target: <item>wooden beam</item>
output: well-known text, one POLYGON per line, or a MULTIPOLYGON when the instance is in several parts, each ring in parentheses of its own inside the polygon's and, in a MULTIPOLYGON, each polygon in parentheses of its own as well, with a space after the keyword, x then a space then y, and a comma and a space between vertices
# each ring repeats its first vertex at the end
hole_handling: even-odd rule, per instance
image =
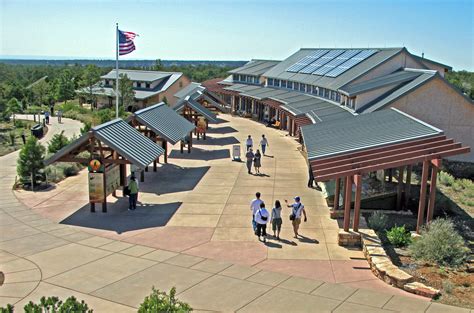
POLYGON ((428 208, 427 217, 427 223, 431 222, 433 218, 434 212, 434 208, 436 197, 436 191, 437 175, 439 168, 440 163, 441 165, 441 160, 437 159, 436 162, 432 162, 433 166, 432 167, 429 196, 428 208))
POLYGON ((412 169, 412 165, 408 165, 407 168, 407 172, 405 186, 405 210, 406 208, 407 210, 410 197, 411 191, 411 181, 412 169))
POLYGON ((469 147, 460 147, 462 148, 453 149, 441 152, 414 157, 390 162, 373 165, 356 169, 330 173, 325 175, 319 175, 315 170, 315 179, 318 181, 325 181, 336 178, 341 177, 345 177, 349 175, 361 174, 368 173, 373 171, 408 165, 421 162, 428 160, 446 157, 462 154, 471 152, 469 147))
POLYGON ((360 216, 361 196, 362 180, 362 176, 360 175, 355 175, 354 178, 355 185, 356 187, 354 205, 354 212, 353 229, 356 233, 358 231, 360 216))
POLYGON ((425 210, 426 202, 427 181, 428 175, 429 165, 429 161, 427 160, 423 162, 423 163, 420 192, 419 204, 417 222, 416 232, 419 234, 423 223, 425 210))
POLYGON ((397 190, 397 196, 396 209, 399 210, 401 209, 402 203, 403 184, 404 168, 403 166, 398 169, 398 174, 397 181, 398 179, 397 190))
POLYGON ((340 188, 340 178, 336 178, 338 179, 335 179, 335 189, 334 202, 334 207, 333 205, 334 210, 337 210, 339 206, 339 202, 340 188))
POLYGON ((345 159, 349 158, 353 158, 366 155, 371 153, 375 153, 387 151, 388 148, 393 149, 398 149, 407 147, 411 147, 414 145, 418 145, 426 143, 434 142, 447 139, 443 134, 442 136, 430 137, 430 138, 415 140, 410 141, 398 144, 393 144, 393 145, 375 148, 366 149, 361 151, 349 153, 341 155, 323 158, 315 160, 311 160, 311 165, 322 164, 345 159))
POLYGON ((345 184, 344 209, 344 223, 343 221, 344 227, 344 231, 349 231, 350 221, 350 215, 352 192, 352 177, 350 176, 346 176, 345 180, 345 184))
MULTIPOLYGON (((66 157, 62 157, 55 162, 66 162, 85 163, 89 163, 90 159, 84 158, 71 157, 65 156, 66 157)), ((114 159, 104 159, 101 161, 105 164, 130 164, 132 163, 127 160, 123 159, 112 160, 114 159)))

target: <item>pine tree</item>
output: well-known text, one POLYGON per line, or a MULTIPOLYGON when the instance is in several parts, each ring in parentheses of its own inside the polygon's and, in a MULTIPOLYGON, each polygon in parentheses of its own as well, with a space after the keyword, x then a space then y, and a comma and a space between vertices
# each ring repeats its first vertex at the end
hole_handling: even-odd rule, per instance
POLYGON ((44 168, 44 164, 45 148, 34 136, 30 136, 27 140, 25 145, 21 149, 17 163, 17 172, 23 182, 31 182, 32 179, 33 186, 36 186, 40 172, 44 168))
POLYGON ((57 134, 54 135, 48 145, 48 152, 52 153, 56 153, 58 151, 62 148, 69 144, 69 139, 64 135, 64 131, 61 131, 61 133, 57 134))

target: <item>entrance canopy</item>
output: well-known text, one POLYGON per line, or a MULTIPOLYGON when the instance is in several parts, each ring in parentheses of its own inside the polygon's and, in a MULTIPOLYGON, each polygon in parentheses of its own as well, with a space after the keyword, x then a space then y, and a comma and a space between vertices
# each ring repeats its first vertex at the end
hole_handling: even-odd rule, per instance
POLYGON ((136 111, 130 119, 138 121, 141 125, 145 125, 160 137, 173 144, 183 140, 194 130, 195 126, 187 120, 178 114, 162 101, 161 103, 136 111))
POLYGON ((76 140, 60 150, 44 162, 47 165, 57 162, 68 162, 87 163, 90 159, 81 158, 78 154, 84 151, 89 151, 95 156, 99 156, 104 163, 132 164, 143 169, 165 152, 164 149, 159 146, 121 119, 116 119, 109 122, 96 126, 76 140))
POLYGON ((302 133, 309 161, 316 180, 322 181, 371 172, 378 170, 393 168, 470 152, 470 147, 462 147, 461 143, 457 143, 443 135, 443 131, 421 121, 394 108, 362 115, 351 118, 304 126, 302 128, 302 133))
POLYGON ((200 104, 190 96, 186 96, 183 100, 179 101, 175 107, 173 109, 177 112, 179 112, 186 108, 193 110, 196 113, 206 118, 208 121, 213 122, 217 122, 217 118, 215 114, 200 104))

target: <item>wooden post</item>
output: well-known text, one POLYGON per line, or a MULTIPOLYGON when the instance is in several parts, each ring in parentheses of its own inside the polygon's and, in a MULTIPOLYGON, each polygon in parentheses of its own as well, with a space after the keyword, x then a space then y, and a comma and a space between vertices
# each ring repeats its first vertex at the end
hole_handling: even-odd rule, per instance
POLYGON ((190 134, 188 145, 188 153, 191 153, 192 143, 192 131, 190 134))
POLYGON ((407 166, 407 172, 405 186, 405 208, 408 208, 408 204, 410 196, 411 186, 411 179, 412 169, 412 165, 408 165, 410 166, 407 166))
POLYGON ((91 202, 90 205, 90 210, 93 214, 95 211, 95 203, 91 202))
POLYGON ((143 169, 140 173, 140 182, 144 182, 145 178, 144 180, 145 177, 143 169))
POLYGON ((428 175, 429 165, 429 161, 423 161, 422 175, 421 180, 420 197, 419 201, 419 205, 417 221, 417 225, 416 232, 419 234, 423 223, 425 210, 426 202, 427 181, 428 175))
POLYGON ((335 181, 335 188, 334 203, 334 207, 333 205, 334 210, 337 210, 339 206, 339 202, 340 188, 340 178, 337 178, 335 181))
POLYGON ((350 221, 350 211, 352 192, 352 177, 348 175, 345 179, 345 186, 344 207, 344 231, 349 231, 350 221))
POLYGON ((436 196, 436 191, 437 173, 442 160, 438 159, 432 161, 431 181, 430 182, 429 200, 428 205, 427 219, 427 223, 429 223, 433 218, 434 212, 434 208, 436 196))
POLYGON ((393 176, 393 170, 390 168, 388 171, 388 182, 392 182, 393 176))
POLYGON ((168 163, 167 148, 167 141, 163 139, 162 142, 162 148, 163 148, 165 152, 164 153, 164 163, 168 163))
POLYGON ((356 187, 355 197, 354 212, 353 229, 356 233, 358 231, 360 215, 361 196, 362 178, 362 177, 359 173, 358 175, 354 175, 354 180, 356 187))
POLYGON ((181 140, 180 143, 180 152, 181 154, 184 153, 184 140, 181 140))
POLYGON ((157 160, 154 160, 153 163, 153 171, 156 172, 157 170, 157 160))
POLYGON ((396 209, 399 210, 401 209, 402 201, 403 184, 404 168, 403 166, 398 169, 398 178, 397 176, 398 183, 397 188, 397 192, 396 209))
POLYGON ((104 166, 103 181, 103 189, 104 195, 103 193, 104 199, 102 203, 102 212, 106 213, 107 211, 107 196, 106 192, 107 180, 107 170, 108 172, 107 166, 104 166))

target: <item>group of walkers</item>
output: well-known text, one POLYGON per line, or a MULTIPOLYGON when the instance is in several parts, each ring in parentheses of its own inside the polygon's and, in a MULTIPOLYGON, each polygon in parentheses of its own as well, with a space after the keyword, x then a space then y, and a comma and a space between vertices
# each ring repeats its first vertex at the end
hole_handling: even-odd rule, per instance
MULTIPOLYGON (((271 210, 271 215, 267 210, 264 202, 261 198, 261 192, 256 192, 256 198, 251 201, 250 205, 250 209, 252 213, 252 224, 256 237, 257 235, 260 242, 263 237, 263 242, 266 242, 267 236, 266 228, 269 221, 272 225, 273 237, 280 241, 280 233, 283 221, 282 214, 282 207, 279 200, 275 200, 275 205, 271 210)), ((306 212, 299 196, 294 197, 294 203, 290 204, 285 200, 286 207, 291 208, 291 212, 289 216, 289 219, 292 223, 294 234, 294 238, 298 238, 299 234, 298 233, 302 218, 303 215, 305 223, 307 220, 306 212)))
POLYGON ((246 163, 248 171, 248 174, 252 174, 252 165, 254 165, 255 170, 256 174, 260 174, 260 173, 262 154, 265 155, 266 149, 268 145, 268 141, 265 136, 266 135, 262 135, 262 140, 261 138, 260 145, 262 150, 261 154, 259 149, 258 148, 254 154, 253 149, 253 140, 250 134, 248 137, 246 141, 246 149, 247 147, 246 156, 246 163))

